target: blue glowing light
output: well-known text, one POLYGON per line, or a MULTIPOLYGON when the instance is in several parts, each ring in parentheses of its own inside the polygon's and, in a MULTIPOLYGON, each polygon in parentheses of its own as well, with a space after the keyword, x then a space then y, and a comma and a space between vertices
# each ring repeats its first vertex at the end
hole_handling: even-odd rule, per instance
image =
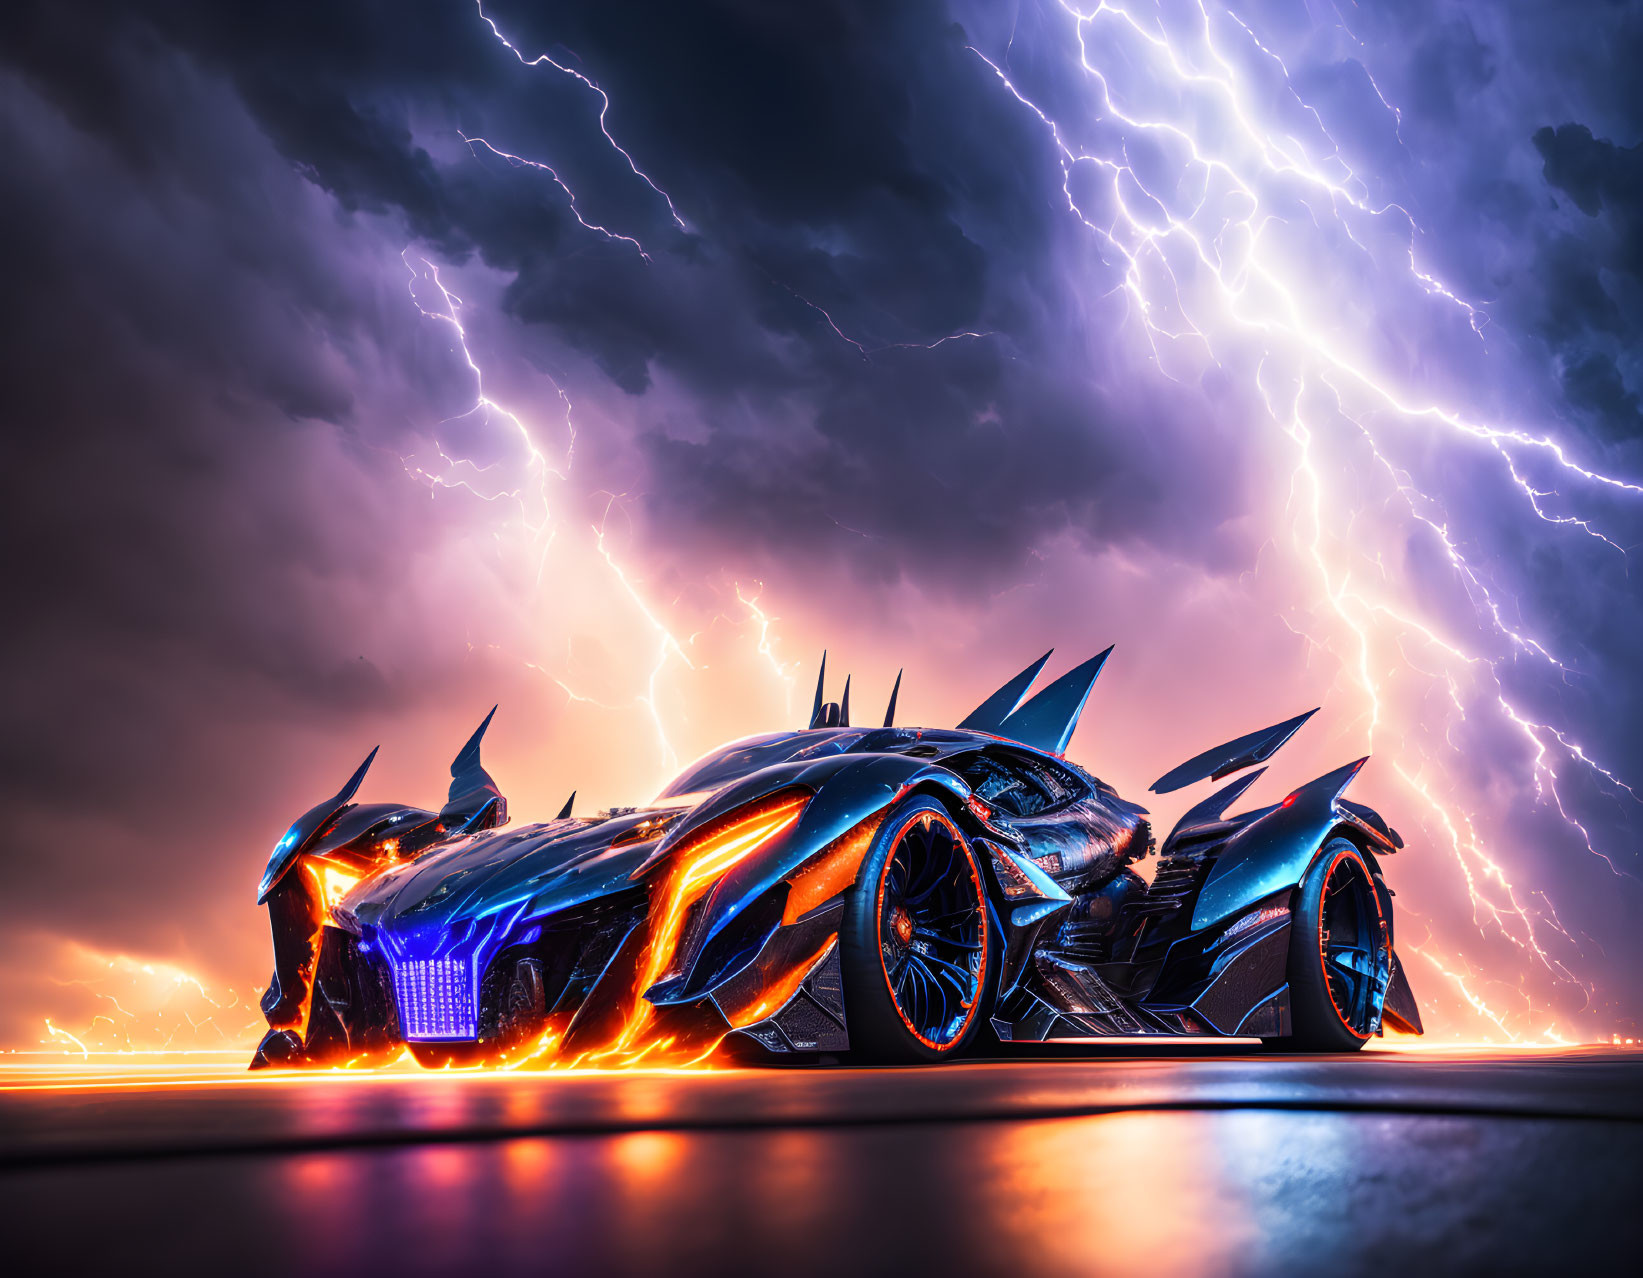
POLYGON ((467 958, 400 959, 392 964, 395 989, 404 1037, 408 1040, 472 1040, 478 1036, 477 1001, 472 966, 467 958))

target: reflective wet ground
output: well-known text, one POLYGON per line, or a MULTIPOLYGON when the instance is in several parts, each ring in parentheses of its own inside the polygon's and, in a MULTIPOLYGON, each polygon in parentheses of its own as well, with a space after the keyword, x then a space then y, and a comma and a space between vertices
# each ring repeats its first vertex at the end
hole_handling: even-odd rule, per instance
POLYGON ((1636 1266, 1643 1242, 1643 1055, 1588 1050, 1551 1054, 1379 1053, 1329 1060, 1118 1048, 1091 1059, 1048 1050, 1042 1060, 974 1063, 933 1070, 717 1071, 700 1074, 259 1079, 213 1069, 156 1070, 139 1085, 125 1068, 98 1077, 0 1067, 0 1190, 8 1254, 85 1270, 251 1273, 1139 1273, 1525 1273, 1636 1266))

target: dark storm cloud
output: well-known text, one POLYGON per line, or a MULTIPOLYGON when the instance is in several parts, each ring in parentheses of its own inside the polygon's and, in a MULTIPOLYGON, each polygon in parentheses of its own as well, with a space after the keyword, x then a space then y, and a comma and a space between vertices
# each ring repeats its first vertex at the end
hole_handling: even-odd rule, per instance
MULTIPOLYGON (((586 15, 543 44, 598 75, 616 101, 609 124, 687 212, 687 233, 599 135, 597 99, 571 78, 522 68, 463 5, 11 6, 0 19, 0 104, 9 335, 0 352, 8 448, 4 515, 13 616, 1 641, 16 687, 0 770, 16 843, 35 852, 8 865, 10 900, 41 926, 61 917, 117 942, 150 945, 176 912, 135 910, 122 865, 153 865, 153 890, 237 891, 244 866, 210 856, 215 842, 251 846, 290 814, 257 778, 293 745, 289 724, 340 724, 453 696, 463 620, 427 609, 418 556, 441 538, 440 509, 404 477, 399 452, 437 403, 461 403, 443 341, 409 307, 398 249, 417 240, 447 259, 476 258, 514 278, 504 303, 530 334, 583 353, 641 408, 633 438, 654 537, 684 545, 752 545, 884 581, 1005 572, 1040 538, 1072 523, 1088 536, 1190 536, 1189 521, 1158 519, 1172 417, 1164 394, 1111 404, 1087 393, 1100 371, 1051 261, 1063 221, 1043 192, 1045 140, 1002 103, 972 94, 979 68, 938 7, 822 9, 780 17, 722 7, 685 21, 670 6, 586 15), (652 261, 579 225, 551 181, 463 146, 461 133, 552 160, 594 218, 644 241, 652 261), (1143 404, 1148 440, 1126 449, 1105 429, 1143 404), (927 351, 895 347, 968 329, 992 334, 927 351)), ((1231 504, 1215 483, 1198 495, 1199 526, 1231 504)), ((523 14, 497 13, 523 46, 535 38, 523 14)))
MULTIPOLYGON (((871 531, 912 571, 973 575, 1013 570, 1038 536, 1068 522, 1092 537, 1190 535, 1163 505, 1165 437, 1187 426, 1186 411, 1155 395, 1143 407, 1156 448, 1127 453, 1091 441, 1136 415, 1136 405, 1105 403, 1105 423, 1071 406, 1104 372, 1091 360, 1040 388, 1037 374, 1090 344, 1052 262, 1069 227, 1046 193, 1053 174, 1043 130, 999 93, 940 5, 808 7, 629 5, 548 14, 515 4, 486 9, 523 51, 546 51, 595 75, 616 103, 608 123, 686 213, 688 235, 598 134, 596 97, 569 77, 522 67, 463 4, 433 6, 413 20, 401 6, 159 6, 150 25, 114 23, 128 41, 167 42, 227 77, 278 150, 349 209, 396 215, 413 235, 458 258, 470 252, 517 279, 506 300, 516 317, 588 356, 625 392, 642 395, 663 372, 700 397, 707 438, 688 445, 652 429, 642 443, 667 489, 650 508, 661 536, 739 544, 756 534, 776 553, 830 538, 834 556, 860 551, 840 522, 871 531), (521 154, 550 157, 598 220, 646 243, 653 262, 576 226, 545 175, 461 148, 458 130, 521 154), (965 537, 906 493, 966 491, 965 537), (772 424, 749 437, 717 409, 734 401, 772 424), (909 349, 963 330, 990 334, 934 354, 909 349), (849 474, 847 509, 827 480, 849 474), (1010 423, 1005 437, 980 419, 1010 423)), ((50 82, 63 97, 95 100, 78 47, 109 36, 53 29, 50 82)), ((1236 500, 1207 484, 1196 493, 1200 528, 1228 515, 1236 500)))
POLYGON ((1586 125, 1571 123, 1537 130, 1532 141, 1544 160, 1544 176, 1551 187, 1567 196, 1582 214, 1603 224, 1603 236, 1568 233, 1555 244, 1564 285, 1552 294, 1558 304, 1544 326, 1561 353, 1563 385, 1571 403, 1612 438, 1643 438, 1643 422, 1636 393, 1629 387, 1620 361, 1636 361, 1631 338, 1643 316, 1643 146, 1623 146, 1595 137, 1586 125))
POLYGON ((5 851, 9 937, 65 920, 112 945, 154 946, 182 926, 176 912, 144 908, 155 900, 190 901, 244 874, 234 852, 281 818, 257 797, 255 777, 301 748, 282 725, 333 723, 390 705, 415 704, 442 658, 384 640, 385 623, 438 530, 392 448, 414 386, 383 382, 362 395, 358 368, 378 366, 382 349, 416 349, 416 328, 378 298, 386 254, 363 226, 339 223, 334 205, 279 158, 228 84, 140 28, 116 22, 25 44, 11 10, 0 48, 41 56, 0 67, 0 150, 7 158, 3 211, 8 325, 0 362, 6 446, 4 480, 6 730, 0 742, 0 784, 10 816, 5 851))

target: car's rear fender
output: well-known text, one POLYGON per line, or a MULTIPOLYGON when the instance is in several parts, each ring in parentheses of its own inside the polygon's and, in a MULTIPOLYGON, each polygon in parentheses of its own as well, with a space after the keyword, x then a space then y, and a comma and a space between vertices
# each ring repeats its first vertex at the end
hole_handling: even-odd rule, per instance
POLYGON ((1303 785, 1282 802, 1231 833, 1215 854, 1215 861, 1197 895, 1190 926, 1195 933, 1225 921, 1273 893, 1299 884, 1314 856, 1336 831, 1346 826, 1355 843, 1363 846, 1368 825, 1338 803, 1340 796, 1367 760, 1360 759, 1303 785))

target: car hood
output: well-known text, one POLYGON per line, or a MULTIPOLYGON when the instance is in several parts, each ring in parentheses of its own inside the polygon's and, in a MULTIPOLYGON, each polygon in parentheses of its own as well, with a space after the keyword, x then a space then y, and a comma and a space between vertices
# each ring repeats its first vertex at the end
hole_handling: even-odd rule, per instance
POLYGON ((358 935, 370 929, 447 933, 461 923, 489 921, 507 913, 515 923, 543 917, 627 887, 630 875, 656 847, 657 836, 647 837, 646 821, 667 826, 685 809, 675 808, 637 811, 610 818, 555 820, 510 831, 496 830, 456 839, 362 882, 332 911, 337 924, 358 935))

